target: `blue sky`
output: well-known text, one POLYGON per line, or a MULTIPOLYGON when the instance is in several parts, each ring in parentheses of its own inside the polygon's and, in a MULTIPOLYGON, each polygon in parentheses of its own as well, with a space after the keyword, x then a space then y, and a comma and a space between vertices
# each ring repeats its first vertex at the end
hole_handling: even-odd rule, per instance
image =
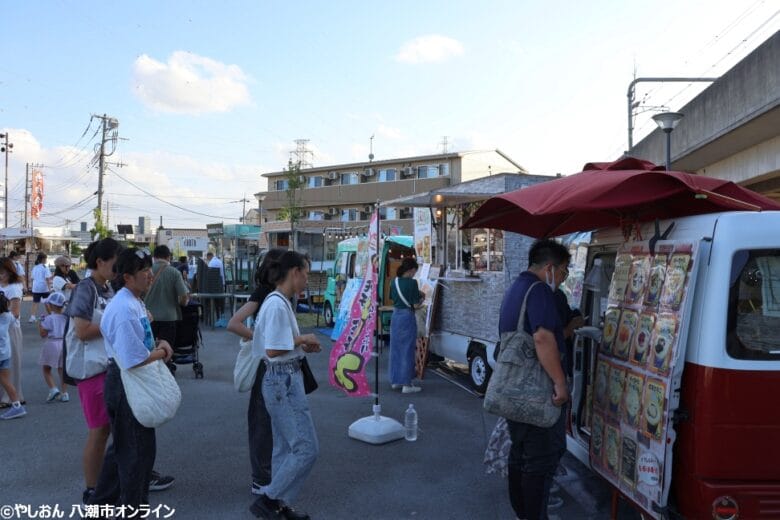
MULTIPOLYGON (((0 23, 4 51, 0 66, 0 127, 9 133, 14 146, 9 173, 10 209, 20 209, 25 161, 47 164, 43 224, 53 224, 82 216, 94 201, 63 212, 97 190, 97 170, 85 168, 92 156, 94 123, 84 139, 78 140, 94 112, 118 118, 120 142, 112 159, 127 164, 105 179, 113 223, 134 223, 140 214, 172 226, 194 226, 240 215, 239 199, 266 188, 259 173, 282 169, 297 138, 309 138, 316 166, 366 159, 371 134, 377 159, 437 152, 445 134, 452 150, 499 148, 535 174, 575 173, 585 162, 615 159, 626 147, 626 90, 635 70, 638 76, 719 76, 780 28, 779 0, 734 1, 487 1, 183 2, 119 2, 33 0, 4 3, 0 23), (188 213, 145 196, 120 176, 167 200, 211 216, 188 213)), ((702 89, 702 85, 644 85, 637 90, 646 108, 677 110, 702 89)), ((654 128, 649 110, 637 117, 637 140, 654 128)))

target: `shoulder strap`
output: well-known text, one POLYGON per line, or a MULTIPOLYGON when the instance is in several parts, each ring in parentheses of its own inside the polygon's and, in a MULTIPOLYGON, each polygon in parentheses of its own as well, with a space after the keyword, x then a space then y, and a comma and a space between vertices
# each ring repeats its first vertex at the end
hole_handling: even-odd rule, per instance
POLYGON ((409 303, 404 296, 400 288, 399 279, 399 277, 396 277, 394 281, 396 290, 399 297, 405 305, 411 309, 413 309, 412 305, 409 304, 409 303))
POLYGON ((543 283, 540 281, 536 281, 529 287, 524 296, 523 302, 519 313, 518 318, 517 331, 519 332, 522 326, 524 329, 524 322, 526 315, 527 301, 530 293, 533 288, 537 285, 543 283))
POLYGON ((149 292, 152 288, 160 275, 163 271, 165 269, 169 266, 167 265, 162 265, 154 275, 152 280, 146 292, 149 293, 149 292))
MULTIPOLYGON (((293 310, 290 301, 286 298, 276 291, 272 291, 266 298, 273 296, 276 296, 280 298, 284 301, 287 308, 291 311, 293 310)), ((262 303, 261 301, 261 305, 262 307, 262 303)))

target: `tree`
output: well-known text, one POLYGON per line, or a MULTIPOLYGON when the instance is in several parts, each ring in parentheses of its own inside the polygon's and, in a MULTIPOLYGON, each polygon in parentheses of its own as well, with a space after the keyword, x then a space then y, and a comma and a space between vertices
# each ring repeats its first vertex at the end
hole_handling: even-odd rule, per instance
POLYGON ((106 227, 102 220, 102 212, 100 208, 95 208, 93 211, 95 222, 94 227, 89 231, 95 240, 99 240, 105 238, 111 237, 112 233, 110 229, 106 227))
POLYGON ((302 213, 300 194, 300 190, 303 189, 305 180, 300 174, 301 168, 301 163, 289 161, 287 167, 284 171, 284 176, 287 182, 286 199, 286 203, 280 210, 278 218, 281 220, 289 220, 290 224, 290 247, 293 251, 297 248, 296 233, 296 223, 301 219, 302 213))

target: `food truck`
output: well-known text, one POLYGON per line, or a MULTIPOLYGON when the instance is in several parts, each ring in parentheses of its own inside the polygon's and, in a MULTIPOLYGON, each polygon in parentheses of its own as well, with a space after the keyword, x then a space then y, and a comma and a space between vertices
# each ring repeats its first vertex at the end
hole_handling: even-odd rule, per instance
MULTIPOLYGON (((679 218, 661 223, 661 230, 675 224, 667 238, 650 245, 650 241, 625 240, 620 230, 600 230, 592 235, 582 297, 582 313, 600 317, 599 325, 579 330, 575 344, 572 401, 567 445, 570 451, 612 483, 614 487, 654 518, 666 518, 678 514, 685 518, 778 518, 780 509, 780 413, 780 298, 780 212, 729 212, 679 218)), ((640 236, 653 237, 652 224, 639 231, 640 236)))
MULTIPOLYGON (((468 366, 471 383, 477 391, 484 393, 492 370, 494 348, 499 339, 498 330, 499 310, 504 292, 518 274, 527 268, 527 254, 534 239, 518 234, 489 229, 461 230, 461 225, 482 202, 494 195, 519 189, 556 178, 555 177, 524 174, 501 173, 428 192, 383 202, 382 206, 407 207, 429 211, 434 215, 432 231, 436 234, 431 261, 437 268, 429 270, 436 275, 436 288, 433 301, 426 300, 433 305, 428 320, 428 348, 431 353, 468 366)), ((419 257, 424 256, 424 239, 415 241, 423 244, 419 257)))
POLYGON ((594 229, 587 243, 572 243, 572 272, 575 301, 594 324, 577 330, 573 354, 572 401, 568 410, 567 443, 568 450, 608 481, 615 491, 641 510, 644 518, 733 519, 780 518, 780 404, 776 397, 780 392, 780 234, 780 205, 726 181, 678 172, 660 172, 652 164, 630 158, 614 163, 591 163, 579 174, 527 190, 496 196, 479 208, 468 224, 489 225, 496 214, 505 221, 499 225, 539 236, 557 236, 590 226, 594 229))
MULTIPOLYGON (((362 250, 367 251, 366 238, 352 237, 337 243, 334 267, 328 271, 328 279, 324 299, 323 315, 327 325, 332 326, 341 308, 341 301, 351 301, 348 288, 359 286, 361 275, 359 271, 364 264, 358 257, 362 250)), ((412 237, 404 235, 385 236, 381 240, 382 261, 379 266, 379 276, 382 281, 378 286, 379 297, 384 306, 391 305, 389 298, 389 286, 402 259, 406 256, 414 256, 413 241, 412 237)), ((391 311, 384 311, 380 313, 384 329, 389 329, 389 322, 391 311)))

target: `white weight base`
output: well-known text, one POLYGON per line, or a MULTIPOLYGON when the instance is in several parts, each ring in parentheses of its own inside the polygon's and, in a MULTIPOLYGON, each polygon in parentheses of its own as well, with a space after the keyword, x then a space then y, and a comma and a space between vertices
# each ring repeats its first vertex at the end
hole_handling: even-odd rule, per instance
POLYGON ((348 436, 355 439, 371 444, 383 444, 404 438, 405 434, 404 427, 396 420, 386 417, 380 415, 381 409, 381 405, 374 405, 373 409, 374 415, 359 419, 350 425, 348 431, 348 436))

